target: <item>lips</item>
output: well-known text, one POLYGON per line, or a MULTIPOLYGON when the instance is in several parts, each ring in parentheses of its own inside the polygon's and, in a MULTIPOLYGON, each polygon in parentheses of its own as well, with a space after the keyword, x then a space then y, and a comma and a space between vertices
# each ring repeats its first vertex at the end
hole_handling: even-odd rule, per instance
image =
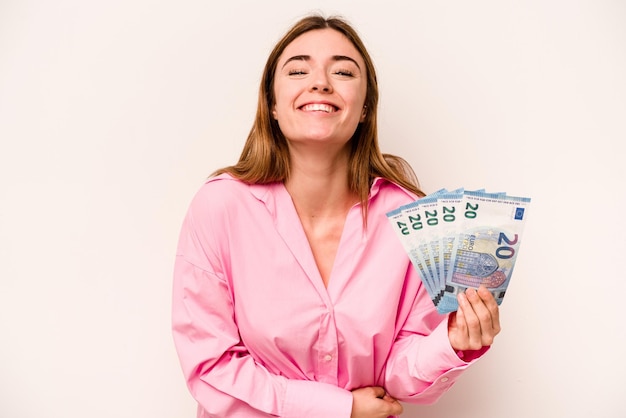
POLYGON ((333 105, 326 103, 310 103, 304 105, 300 107, 300 110, 307 112, 320 112, 331 113, 337 111, 337 107, 333 105))

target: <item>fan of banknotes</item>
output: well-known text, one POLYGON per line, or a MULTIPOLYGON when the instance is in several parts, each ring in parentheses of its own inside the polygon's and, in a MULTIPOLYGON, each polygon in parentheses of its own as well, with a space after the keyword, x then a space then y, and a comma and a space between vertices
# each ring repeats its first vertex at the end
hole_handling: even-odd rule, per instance
POLYGON ((488 193, 483 190, 469 191, 462 189, 451 191, 443 189, 390 212, 386 214, 397 233, 413 265, 418 271, 423 283, 440 314, 458 310, 457 294, 469 288, 477 288, 482 285, 491 291, 499 305, 502 301, 511 278, 519 248, 531 198, 510 196, 505 193, 488 193))

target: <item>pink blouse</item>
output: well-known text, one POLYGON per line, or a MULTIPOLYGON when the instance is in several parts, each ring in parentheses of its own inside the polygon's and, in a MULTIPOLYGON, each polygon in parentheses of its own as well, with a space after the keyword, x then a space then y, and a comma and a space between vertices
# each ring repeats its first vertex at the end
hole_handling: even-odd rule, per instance
POLYGON ((173 336, 189 391, 198 402, 198 417, 224 417, 349 418, 352 405, 351 390, 366 386, 383 386, 391 396, 405 402, 431 403, 437 400, 484 350, 463 361, 450 345, 447 335, 447 316, 438 314, 385 215, 389 211, 414 200, 415 196, 396 185, 380 178, 375 180, 370 192, 367 227, 363 226, 360 204, 353 206, 347 217, 328 286, 324 285, 290 196, 282 183, 250 186, 224 175, 208 180, 194 197, 182 227, 175 265, 173 296, 173 336))

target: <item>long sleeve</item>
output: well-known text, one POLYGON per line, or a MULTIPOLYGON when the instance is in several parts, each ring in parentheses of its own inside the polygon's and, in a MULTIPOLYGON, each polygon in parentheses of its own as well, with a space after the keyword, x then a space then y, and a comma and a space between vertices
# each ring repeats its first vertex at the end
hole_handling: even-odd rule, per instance
POLYGON ((459 358, 465 353, 458 353, 451 347, 447 333, 449 315, 438 314, 424 289, 420 289, 415 293, 411 292, 412 284, 418 284, 420 280, 415 270, 411 267, 408 272, 406 297, 410 299, 405 302, 411 309, 391 350, 386 369, 386 388, 391 395, 405 402, 425 404, 434 403, 453 385, 464 370, 486 352, 487 348, 472 353, 470 358, 459 358), (411 294, 414 298, 412 304, 411 294))
POLYGON ((444 392, 468 364, 460 360, 448 342, 445 317, 437 313, 385 216, 386 211, 407 203, 413 197, 396 185, 380 180, 375 182, 371 193, 367 227, 364 229, 361 207, 356 204, 348 213, 328 286, 324 286, 299 218, 289 194, 282 184, 247 185, 230 178, 214 178, 203 186, 194 198, 182 226, 175 264, 172 314, 174 341, 189 390, 199 404, 198 418, 223 417, 349 418, 352 405, 352 389, 383 385, 392 396, 408 402, 432 402, 444 392))
POLYGON ((271 373, 263 365, 258 363, 241 341, 235 315, 233 294, 228 281, 223 276, 225 260, 220 260, 220 244, 214 239, 220 235, 219 227, 213 227, 214 222, 203 219, 204 225, 198 226, 195 221, 197 216, 208 208, 200 200, 192 205, 183 225, 174 270, 173 309, 172 314, 174 341, 190 392, 209 416, 248 417, 260 417, 277 416, 289 418, 322 417, 326 416, 349 417, 352 403, 351 393, 334 385, 312 381, 298 380, 271 373))

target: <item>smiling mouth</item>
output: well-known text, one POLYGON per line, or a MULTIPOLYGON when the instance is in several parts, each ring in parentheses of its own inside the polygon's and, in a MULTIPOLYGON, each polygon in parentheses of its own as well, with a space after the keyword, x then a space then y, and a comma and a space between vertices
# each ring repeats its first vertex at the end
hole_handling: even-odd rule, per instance
POLYGON ((316 103, 314 104, 307 104, 299 108, 303 111, 310 112, 321 112, 330 113, 334 112, 338 109, 337 108, 331 105, 327 104, 316 103))

